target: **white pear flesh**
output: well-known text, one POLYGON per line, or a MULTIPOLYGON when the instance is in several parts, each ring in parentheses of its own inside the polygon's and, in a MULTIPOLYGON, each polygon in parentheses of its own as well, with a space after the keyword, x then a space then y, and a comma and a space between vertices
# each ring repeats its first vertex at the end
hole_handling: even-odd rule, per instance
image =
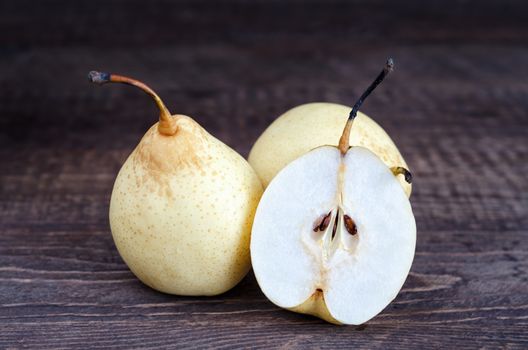
POLYGON ((278 306, 295 311, 315 315, 333 323, 358 325, 367 321, 382 311, 398 294, 410 270, 414 255, 416 236, 416 226, 410 203, 397 178, 377 156, 366 148, 353 147, 343 156, 336 147, 324 146, 312 151, 292 162, 280 171, 265 190, 256 212, 251 236, 251 256, 253 269, 259 285, 266 296, 278 306), (330 225, 322 232, 313 230, 329 211, 331 215, 330 225), (344 224, 344 213, 355 222, 357 234, 350 234, 344 224), (332 240, 333 222, 338 208, 340 213, 334 238, 332 240))
POLYGON ((239 154, 209 134, 188 116, 172 116, 176 119, 177 131, 175 135, 167 136, 160 134, 156 123, 146 134, 120 170, 113 189, 110 206, 110 224, 114 240, 120 254, 133 273, 143 282, 156 290, 177 295, 216 295, 231 289, 245 276, 250 267, 249 243, 253 217, 262 192, 262 185, 251 167, 239 154))
MULTIPOLYGON (((326 145, 337 146, 352 107, 331 103, 308 103, 289 110, 275 120, 263 133, 257 140, 250 152, 248 160, 261 179, 265 188, 276 174, 289 163, 308 152, 318 147, 326 145)), ((361 146, 367 148, 377 155, 389 168, 398 166, 410 169, 393 141, 380 125, 363 113, 359 111, 350 134, 349 143, 353 146, 361 146)), ((398 180, 408 196, 411 194, 412 186, 400 177, 398 180)))

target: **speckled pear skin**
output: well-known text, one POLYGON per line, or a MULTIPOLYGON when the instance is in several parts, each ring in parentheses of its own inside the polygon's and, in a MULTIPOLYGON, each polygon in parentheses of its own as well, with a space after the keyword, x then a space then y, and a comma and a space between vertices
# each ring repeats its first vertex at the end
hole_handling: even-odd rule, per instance
POLYGON ((120 254, 133 273, 144 283, 157 290, 167 293, 181 295, 216 295, 231 289, 245 276, 250 267, 249 245, 251 228, 255 211, 263 190, 259 179, 249 164, 236 152, 209 134, 189 117, 178 115, 173 117, 178 128, 175 135, 165 136, 159 132, 157 123, 149 129, 134 151, 129 156, 118 175, 113 189, 110 206, 110 222, 113 238, 120 254))
POLYGON ((320 318, 330 323, 338 325, 342 325, 342 323, 335 319, 331 314, 327 306, 324 297, 324 293, 319 290, 313 293, 307 300, 300 305, 289 309, 291 311, 315 316, 320 318))
MULTIPOLYGON (((248 160, 259 176, 266 187, 279 171, 292 161, 318 147, 326 145, 337 146, 352 107, 331 103, 308 103, 289 110, 276 119, 261 135, 251 150, 248 160)), ((372 151, 389 167, 399 166, 409 169, 403 157, 390 137, 380 125, 363 113, 359 111, 351 131, 349 142, 353 146, 362 146, 372 151)), ((411 194, 412 187, 401 175, 398 179, 407 196, 411 194)))

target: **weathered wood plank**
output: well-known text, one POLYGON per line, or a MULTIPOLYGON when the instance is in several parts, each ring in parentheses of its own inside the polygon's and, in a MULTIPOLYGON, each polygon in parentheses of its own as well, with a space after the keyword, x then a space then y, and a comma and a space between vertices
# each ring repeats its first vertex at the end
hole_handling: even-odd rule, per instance
POLYGON ((0 2, 0 193, 0 348, 210 348, 404 348, 500 348, 523 349, 528 347, 528 95, 527 5, 521 1, 432 1, 427 6, 417 1, 401 3, 378 0, 366 2, 281 2, 192 2, 84 1, 72 3, 56 0, 39 3, 25 1, 0 2), (412 200, 418 228, 417 252, 411 273, 397 299, 381 314, 362 327, 337 327, 313 318, 281 310, 270 303, 260 291, 252 273, 227 294, 209 298, 176 297, 158 293, 141 284, 125 266, 114 247, 108 225, 108 204, 112 185, 119 168, 157 114, 148 98, 128 87, 94 88, 85 81, 85 73, 93 68, 123 72, 145 80, 165 98, 172 111, 192 115, 212 133, 245 156, 256 138, 275 117, 295 105, 318 100, 351 104, 389 55, 396 57, 396 71, 365 104, 364 110, 386 128, 406 157, 415 176, 412 200))

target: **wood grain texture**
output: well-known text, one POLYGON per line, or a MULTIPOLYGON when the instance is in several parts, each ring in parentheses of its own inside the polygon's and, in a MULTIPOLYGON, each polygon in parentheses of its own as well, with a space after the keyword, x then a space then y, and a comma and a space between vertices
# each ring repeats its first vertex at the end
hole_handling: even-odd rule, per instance
POLYGON ((0 348, 300 348, 422 349, 427 348, 528 348, 528 57, 528 8, 524 1, 431 1, 427 6, 418 1, 299 2, 265 1, 252 2, 166 1, 42 1, 0 1, 0 348), (213 298, 176 297, 158 293, 141 284, 126 267, 113 245, 107 217, 110 192, 118 169, 157 115, 154 105, 141 92, 122 86, 96 88, 88 84, 84 75, 93 68, 129 74, 142 79, 157 90, 172 111, 194 116, 205 128, 245 156, 258 136, 275 117, 297 104, 324 100, 351 105, 389 55, 395 58, 396 70, 362 108, 390 133, 407 160, 416 179, 411 199, 418 226, 417 252, 410 275, 397 299, 373 320, 360 327, 337 327, 314 318, 281 310, 265 299, 251 273, 232 291, 213 298))

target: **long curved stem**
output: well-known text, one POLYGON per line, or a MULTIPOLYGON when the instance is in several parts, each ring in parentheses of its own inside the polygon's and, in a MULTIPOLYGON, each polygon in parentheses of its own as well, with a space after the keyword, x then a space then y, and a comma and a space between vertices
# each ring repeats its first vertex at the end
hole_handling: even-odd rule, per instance
POLYGON ((354 105, 350 113, 346 124, 341 137, 339 143, 338 147, 342 154, 345 154, 350 146, 349 142, 351 127, 359 109, 365 100, 370 94, 384 79, 394 68, 394 62, 392 58, 389 58, 386 63, 383 69, 377 77, 363 93, 354 105))
POLYGON ((176 127, 169 111, 161 99, 152 89, 142 82, 129 77, 108 73, 95 71, 91 71, 88 75, 89 81, 96 84, 101 85, 108 83, 123 83, 137 87, 153 98, 160 111, 158 129, 162 134, 169 135, 173 135, 176 131, 176 127))

